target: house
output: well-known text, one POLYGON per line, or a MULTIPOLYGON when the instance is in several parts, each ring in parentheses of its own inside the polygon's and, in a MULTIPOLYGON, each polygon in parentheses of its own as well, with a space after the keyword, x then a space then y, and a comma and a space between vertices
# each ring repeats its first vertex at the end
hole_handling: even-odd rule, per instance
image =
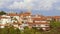
POLYGON ((6 15, 10 16, 13 21, 16 20, 14 21, 18 21, 19 24, 22 24, 21 21, 22 20, 19 14, 14 13, 10 13, 6 15))
POLYGON ((27 26, 30 28, 34 27, 38 28, 42 28, 44 30, 49 30, 50 26, 49 22, 46 20, 47 19, 41 16, 37 17, 39 16, 34 16, 36 17, 31 17, 30 19, 31 21, 24 22, 29 25, 27 26))
POLYGON ((38 28, 42 28, 44 30, 45 29, 46 30, 50 28, 50 26, 48 22, 40 22, 36 23, 38 22, 32 23, 28 22, 28 27, 30 28, 34 27, 38 28))
MULTIPOLYGON (((4 24, 2 25, 8 24, 6 23, 10 24, 14 24, 12 23, 17 22, 18 24, 19 16, 16 15, 18 14, 8 14, 6 15, 2 15, 0 18, 0 24, 4 24)), ((5 27, 6 26, 4 26, 4 27, 5 27)))
POLYGON ((48 21, 49 21, 53 20, 52 16, 46 16, 47 20, 48 21))
POLYGON ((31 12, 23 12, 25 13, 19 14, 20 18, 20 21, 23 23, 27 22, 31 17, 31 12))
POLYGON ((56 21, 60 21, 60 16, 53 16, 53 19, 56 21))

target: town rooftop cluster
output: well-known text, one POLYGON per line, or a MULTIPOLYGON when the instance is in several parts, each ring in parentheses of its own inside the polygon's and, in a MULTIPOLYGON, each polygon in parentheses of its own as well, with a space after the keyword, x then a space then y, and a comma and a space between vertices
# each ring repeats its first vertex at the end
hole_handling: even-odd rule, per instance
POLYGON ((0 16, 0 28, 5 28, 7 26, 13 26, 15 28, 19 28, 20 30, 24 30, 25 25, 26 26, 30 28, 35 27, 38 29, 41 28, 44 30, 49 30, 50 28, 50 21, 54 20, 59 21, 60 21, 60 16, 46 16, 35 14, 37 15, 32 15, 31 12, 27 12, 29 11, 22 13, 19 14, 15 13, 10 13, 3 15, 0 16))

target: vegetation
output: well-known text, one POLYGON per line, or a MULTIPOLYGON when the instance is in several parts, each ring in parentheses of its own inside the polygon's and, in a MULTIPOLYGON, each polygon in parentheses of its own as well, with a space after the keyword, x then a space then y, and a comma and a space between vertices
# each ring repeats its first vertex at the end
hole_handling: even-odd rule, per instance
POLYGON ((3 15, 7 13, 3 11, 0 11, 0 15, 3 15))
POLYGON ((53 21, 52 20, 50 24, 51 26, 51 30, 47 31, 45 31, 37 30, 36 28, 32 28, 30 29, 27 27, 24 28, 24 31, 19 30, 18 28, 16 29, 13 28, 15 27, 6 27, 2 29, 0 27, 0 34, 60 34, 60 22, 53 21))

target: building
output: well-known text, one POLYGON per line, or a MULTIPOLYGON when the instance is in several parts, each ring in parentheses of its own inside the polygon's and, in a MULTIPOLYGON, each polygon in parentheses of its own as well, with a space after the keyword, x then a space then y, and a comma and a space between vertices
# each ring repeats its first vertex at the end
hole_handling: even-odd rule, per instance
POLYGON ((49 30, 50 26, 49 23, 51 22, 47 21, 52 19, 50 18, 48 18, 42 15, 32 15, 31 12, 26 12, 18 14, 14 13, 10 13, 5 15, 0 16, 0 24, 1 26, 0 27, 3 28, 6 26, 9 26, 5 24, 9 24, 16 28, 19 28, 21 31, 21 29, 24 30, 24 27, 27 26, 30 28, 34 27, 38 28, 42 28, 44 30, 49 30))
POLYGON ((53 16, 53 19, 56 21, 60 21, 60 16, 53 16))

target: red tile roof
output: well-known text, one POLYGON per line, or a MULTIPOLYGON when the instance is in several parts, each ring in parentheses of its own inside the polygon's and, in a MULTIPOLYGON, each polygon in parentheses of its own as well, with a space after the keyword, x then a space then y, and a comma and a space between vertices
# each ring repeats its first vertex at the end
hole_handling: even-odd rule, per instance
POLYGON ((29 12, 24 12, 26 13, 19 14, 19 16, 24 16, 22 17, 29 16, 32 14, 29 12))
POLYGON ((36 23, 26 22, 29 24, 50 24, 47 22, 34 22, 36 23))
POLYGON ((7 16, 19 16, 19 15, 14 13, 11 13, 7 14, 7 16))
POLYGON ((60 16, 53 16, 53 18, 58 19, 60 18, 60 16))
POLYGON ((32 20, 46 20, 46 18, 44 17, 40 17, 42 18, 36 17, 38 18, 32 18, 32 20))

